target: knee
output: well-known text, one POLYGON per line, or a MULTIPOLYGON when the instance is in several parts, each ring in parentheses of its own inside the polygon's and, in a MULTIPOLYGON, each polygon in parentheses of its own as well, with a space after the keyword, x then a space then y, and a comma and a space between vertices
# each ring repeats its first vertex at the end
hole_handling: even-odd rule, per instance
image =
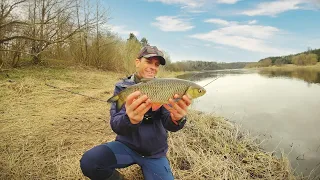
POLYGON ((96 158, 94 152, 93 154, 90 150, 86 152, 85 152, 80 160, 80 167, 82 171, 83 174, 88 177, 92 177, 92 176, 96 170, 96 164, 95 160, 96 158))
POLYGON ((111 175, 113 170, 109 167, 113 165, 117 162, 116 161, 115 156, 111 150, 111 149, 104 145, 100 145, 93 148, 84 153, 81 159, 80 160, 80 167, 84 175, 92 179, 97 179, 93 177, 99 176, 97 177, 107 177, 111 175))

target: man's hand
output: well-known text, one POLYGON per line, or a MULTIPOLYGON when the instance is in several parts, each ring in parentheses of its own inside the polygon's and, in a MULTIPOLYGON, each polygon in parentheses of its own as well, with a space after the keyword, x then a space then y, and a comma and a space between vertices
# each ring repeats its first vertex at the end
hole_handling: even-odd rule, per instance
MULTIPOLYGON (((177 102, 170 98, 169 101, 169 102, 172 107, 171 107, 168 105, 164 105, 165 108, 170 112, 171 118, 174 122, 179 120, 185 116, 187 115, 187 109, 188 107, 191 103, 191 98, 186 95, 183 95, 182 99, 181 99, 177 102)), ((179 98, 179 95, 175 94, 174 99, 179 98)), ((177 124, 176 122, 175 124, 177 124)))
POLYGON ((136 91, 132 93, 127 97, 125 106, 126 108, 126 112, 132 124, 137 124, 143 120, 144 115, 151 107, 152 106, 151 101, 146 95, 139 97, 141 94, 141 92, 137 91, 136 91))

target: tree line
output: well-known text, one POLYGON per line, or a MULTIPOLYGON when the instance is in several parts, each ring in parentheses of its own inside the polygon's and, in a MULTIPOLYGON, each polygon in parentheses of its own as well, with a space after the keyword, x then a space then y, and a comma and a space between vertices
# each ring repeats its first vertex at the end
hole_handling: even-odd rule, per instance
POLYGON ((253 63, 249 63, 246 67, 266 67, 274 65, 279 66, 286 64, 293 64, 301 66, 308 65, 314 65, 318 63, 316 62, 320 62, 320 49, 315 49, 313 50, 309 48, 307 51, 300 53, 292 55, 284 56, 273 57, 269 57, 264 59, 262 59, 257 62, 253 63))
POLYGON ((192 71, 211 70, 231 69, 239 69, 244 68, 247 64, 247 62, 237 62, 227 63, 223 62, 219 63, 220 62, 206 61, 199 61, 201 60, 195 61, 188 60, 186 61, 181 61, 175 62, 173 63, 169 62, 166 68, 166 70, 175 71, 192 71))
POLYGON ((128 39, 122 39, 115 33, 111 33, 108 21, 110 18, 107 9, 102 8, 100 0, 93 1, 89 0, 1 0, 0 11, 0 68, 9 67, 18 67, 24 65, 36 65, 57 62, 64 64, 80 64, 88 66, 94 66, 105 70, 124 71, 129 74, 133 71, 133 60, 142 46, 148 44, 146 37, 138 40, 136 36, 131 33, 128 39))

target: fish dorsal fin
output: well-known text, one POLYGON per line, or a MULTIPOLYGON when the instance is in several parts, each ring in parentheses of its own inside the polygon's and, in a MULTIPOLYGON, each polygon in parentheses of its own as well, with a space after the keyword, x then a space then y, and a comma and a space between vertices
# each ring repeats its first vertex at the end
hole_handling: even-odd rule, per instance
POLYGON ((154 78, 142 78, 141 81, 142 83, 146 83, 150 81, 156 79, 154 78))

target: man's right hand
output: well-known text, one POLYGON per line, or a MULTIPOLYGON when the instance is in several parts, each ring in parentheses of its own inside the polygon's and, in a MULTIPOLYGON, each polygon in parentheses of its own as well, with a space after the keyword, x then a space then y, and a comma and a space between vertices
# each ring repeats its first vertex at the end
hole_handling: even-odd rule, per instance
POLYGON ((140 123, 143 119, 144 115, 152 106, 151 101, 147 96, 148 95, 144 95, 140 97, 141 93, 142 92, 136 91, 132 93, 127 97, 125 106, 126 108, 126 112, 132 124, 136 124, 140 123))

